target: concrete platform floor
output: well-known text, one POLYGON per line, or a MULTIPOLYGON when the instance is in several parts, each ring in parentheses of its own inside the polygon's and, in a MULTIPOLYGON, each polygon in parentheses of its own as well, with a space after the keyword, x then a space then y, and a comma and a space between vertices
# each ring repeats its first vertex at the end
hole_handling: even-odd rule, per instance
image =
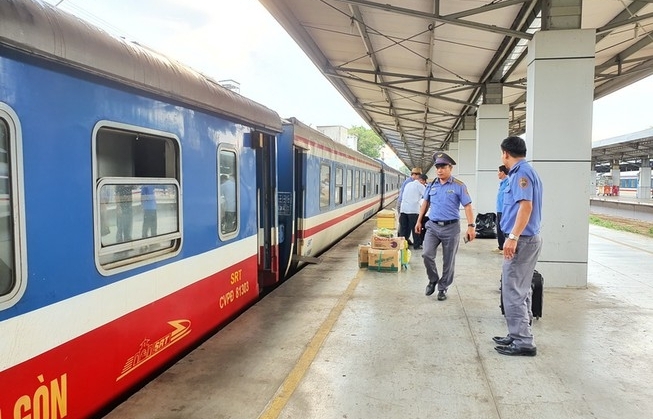
POLYGON ((553 289, 545 287, 544 318, 533 322, 538 354, 535 358, 501 356, 495 350, 491 337, 507 333, 498 305, 501 256, 491 252, 497 241, 484 238, 460 247, 454 284, 444 302, 424 296, 426 277, 419 251, 414 253, 408 270, 398 273, 380 273, 357 268, 357 245, 368 241, 375 223, 368 221, 326 254, 321 264, 307 267, 105 417, 113 419, 140 418, 283 418, 358 419, 385 418, 615 419, 653 418, 653 240, 590 225, 589 242, 589 281, 587 289, 553 289))

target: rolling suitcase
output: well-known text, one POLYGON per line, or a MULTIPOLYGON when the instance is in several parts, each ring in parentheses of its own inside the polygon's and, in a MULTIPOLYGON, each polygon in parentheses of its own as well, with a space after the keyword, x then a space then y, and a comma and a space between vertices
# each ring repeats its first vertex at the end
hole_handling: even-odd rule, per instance
MULTIPOLYGON (((531 286, 532 291, 531 304, 531 309, 533 317, 538 319, 542 317, 543 305, 543 278, 541 274, 536 270, 534 270, 531 286)), ((500 286, 501 295, 500 306, 502 315, 506 315, 505 314, 503 303, 502 287, 500 286)))
POLYGON ((543 278, 541 274, 536 270, 534 270, 532 282, 531 286, 532 290, 532 295, 531 308, 532 314, 534 318, 538 318, 542 317, 543 305, 543 278))

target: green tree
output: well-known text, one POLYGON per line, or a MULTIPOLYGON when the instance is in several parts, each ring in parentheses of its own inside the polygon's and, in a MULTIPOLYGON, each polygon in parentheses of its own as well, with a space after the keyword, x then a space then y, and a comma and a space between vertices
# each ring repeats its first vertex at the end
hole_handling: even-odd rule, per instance
POLYGON ((384 142, 373 130, 365 128, 361 126, 353 126, 348 131, 349 135, 354 135, 357 139, 357 150, 366 155, 373 158, 378 158, 382 155, 380 152, 384 145, 384 142))

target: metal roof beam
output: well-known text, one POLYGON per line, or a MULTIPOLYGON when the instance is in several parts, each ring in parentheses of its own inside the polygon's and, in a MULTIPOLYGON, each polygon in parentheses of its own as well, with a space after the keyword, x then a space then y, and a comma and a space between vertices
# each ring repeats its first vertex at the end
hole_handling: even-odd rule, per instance
POLYGON ((604 27, 597 29, 596 38, 597 36, 597 43, 608 35, 614 29, 621 27, 623 22, 629 19, 640 10, 645 7, 648 3, 653 2, 653 0, 644 1, 640 0, 635 0, 623 10, 616 16, 607 23, 604 27), (614 24, 614 27, 609 27, 614 24))
POLYGON ((444 96, 440 94, 427 94, 427 93, 405 88, 393 86, 385 84, 342 75, 336 73, 332 71, 326 71, 325 69, 324 74, 330 78, 338 78, 370 85, 381 86, 388 90, 392 90, 418 96, 427 96, 431 98, 439 99, 450 102, 465 105, 472 107, 476 107, 476 103, 471 103, 461 100, 444 96))
MULTIPOLYGON (((641 15, 634 16, 618 21, 613 21, 597 29, 597 35, 602 35, 607 32, 609 32, 617 28, 624 26, 630 25, 637 22, 648 19, 653 17, 653 13, 649 13, 641 15)), ((626 9, 626 13, 630 13, 626 9)))
POLYGON ((364 69, 359 69, 348 67, 333 67, 335 70, 350 73, 359 74, 378 75, 386 77, 394 77, 406 79, 405 82, 422 81, 427 81, 461 85, 480 86, 480 84, 459 79, 450 79, 434 77, 431 75, 427 76, 421 75, 416 75, 404 73, 397 73, 378 70, 380 71, 375 71, 364 69))
MULTIPOLYGON (((358 30, 362 39, 373 66, 374 69, 380 70, 380 65, 376 56, 369 34, 367 30, 367 26, 364 22, 364 20, 359 8, 354 4, 350 4, 350 9, 358 30)), ((381 87, 384 95, 389 104, 391 109, 394 108, 392 98, 388 90, 382 87, 381 87)), ((399 120, 395 117, 396 128, 401 133, 401 128, 399 124, 399 120)), ((381 79, 382 83, 375 83, 376 85, 380 85, 384 82, 383 77, 376 75, 381 79)), ((407 144, 405 145, 408 150, 407 144)))
POLYGON ((598 75, 602 73, 605 70, 615 66, 619 66, 625 58, 627 58, 636 53, 653 42, 653 40, 649 34, 647 34, 641 38, 634 44, 622 51, 617 54, 610 59, 601 64, 596 66, 595 74, 598 75))
POLYGON ((392 6, 388 4, 381 4, 366 0, 335 0, 341 2, 356 5, 379 9, 390 12, 400 14, 421 18, 468 28, 478 30, 500 34, 502 35, 531 40, 533 36, 530 34, 500 27, 457 19, 452 19, 445 16, 439 16, 432 13, 428 13, 396 6, 392 6))
POLYGON ((450 14, 443 16, 450 19, 458 19, 462 17, 465 17, 483 13, 494 10, 515 5, 521 3, 526 3, 533 2, 533 0, 505 0, 500 2, 492 3, 481 6, 480 7, 456 13, 450 14))

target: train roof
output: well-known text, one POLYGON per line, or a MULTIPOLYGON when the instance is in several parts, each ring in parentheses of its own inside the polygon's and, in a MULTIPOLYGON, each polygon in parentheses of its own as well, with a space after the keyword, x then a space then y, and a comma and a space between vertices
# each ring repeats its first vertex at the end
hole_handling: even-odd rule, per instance
POLYGON ((350 155, 360 160, 366 161, 366 162, 375 167, 381 168, 381 163, 375 159, 368 156, 343 144, 337 142, 332 139, 321 132, 303 123, 294 117, 292 117, 283 119, 283 125, 294 125, 295 134, 310 140, 319 141, 323 144, 327 144, 335 150, 344 154, 350 155))
POLYGON ((382 165, 384 171, 386 172, 393 173, 403 176, 407 176, 399 170, 391 166, 390 166, 385 162, 379 159, 375 159, 382 165))
POLYGON ((237 122, 242 122, 257 129, 279 133, 282 129, 281 120, 276 112, 225 88, 209 78, 175 60, 141 46, 113 36, 102 30, 48 4, 29 0, 1 0, 0 5, 0 45, 31 54, 57 62, 149 92, 165 96, 191 106, 218 113, 237 122))

